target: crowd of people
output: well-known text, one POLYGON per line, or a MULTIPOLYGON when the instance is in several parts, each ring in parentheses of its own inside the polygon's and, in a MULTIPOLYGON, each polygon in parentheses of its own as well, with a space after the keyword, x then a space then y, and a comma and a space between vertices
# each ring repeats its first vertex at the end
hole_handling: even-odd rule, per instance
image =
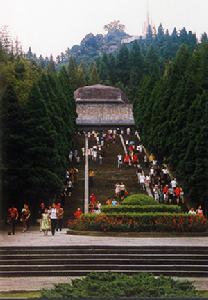
POLYGON ((125 153, 123 157, 119 153, 117 157, 117 162, 118 168, 121 168, 123 164, 127 167, 134 166, 136 170, 136 174, 139 186, 142 191, 146 192, 156 200, 161 203, 182 204, 184 203, 184 194, 181 186, 177 182, 176 178, 171 178, 168 168, 164 165, 159 163, 156 159, 153 154, 148 155, 140 139, 139 135, 137 131, 135 131, 135 136, 137 136, 133 140, 129 139, 130 135, 130 131, 127 132, 124 149, 125 153))
POLYGON ((192 207, 191 209, 190 207, 190 210, 188 212, 189 215, 195 215, 193 216, 197 215, 200 216, 204 216, 204 213, 201 205, 200 204, 196 210, 192 207))
MULTIPOLYGON (((39 223, 40 227, 40 232, 43 232, 46 236, 50 230, 52 234, 53 236, 56 232, 54 231, 62 230, 64 213, 64 210, 61 204, 62 203, 54 203, 50 206, 46 206, 44 202, 41 202, 38 212, 38 216, 37 223, 39 223)), ((14 236, 15 232, 16 226, 19 220, 22 225, 22 232, 27 232, 29 229, 31 216, 31 212, 28 204, 24 204, 24 205, 20 213, 19 213, 17 208, 13 205, 10 206, 8 210, 7 217, 7 224, 9 225, 9 229, 8 233, 9 235, 13 234, 14 236)))
POLYGON ((72 195, 72 191, 74 186, 78 180, 78 170, 77 166, 79 165, 81 158, 80 158, 78 150, 74 150, 69 152, 69 163, 70 167, 66 170, 64 178, 63 187, 64 185, 63 192, 59 195, 58 195, 56 200, 51 202, 51 204, 45 203, 41 201, 38 211, 33 213, 33 220, 31 220, 31 211, 29 205, 25 203, 22 209, 18 211, 18 209, 15 205, 11 205, 8 209, 7 214, 7 219, 6 221, 9 227, 8 235, 14 235, 16 230, 16 226, 19 222, 22 226, 22 232, 27 232, 29 229, 31 221, 35 222, 34 221, 35 216, 37 215, 36 221, 39 225, 40 230, 44 235, 48 235, 51 230, 51 234, 54 235, 56 231, 62 231, 64 214, 64 208, 66 201, 68 201, 72 195))

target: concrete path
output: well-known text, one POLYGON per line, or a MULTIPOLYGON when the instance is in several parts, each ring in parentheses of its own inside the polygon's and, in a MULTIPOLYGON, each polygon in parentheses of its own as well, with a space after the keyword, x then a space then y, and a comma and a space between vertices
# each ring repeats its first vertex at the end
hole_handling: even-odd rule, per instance
MULTIPOLYGON (((72 279, 76 279, 80 277, 70 277, 64 276, 62 277, 19 277, 5 278, 0 277, 0 292, 23 291, 37 291, 43 289, 48 289, 53 288, 55 284, 62 283, 70 283, 72 279)), ((174 277, 174 279, 182 281, 187 280, 192 281, 195 287, 199 290, 204 290, 202 291, 208 290, 208 278, 178 278, 174 277)))
POLYGON ((8 235, 6 231, 0 231, 0 246, 38 246, 73 245, 122 245, 153 246, 157 246, 161 245, 168 246, 208 246, 208 237, 156 237, 124 237, 102 236, 70 235, 66 234, 67 229, 65 229, 61 232, 56 233, 55 236, 51 236, 51 234, 45 236, 38 231, 38 227, 36 227, 31 229, 31 231, 24 233, 21 232, 19 228, 15 235, 8 235))

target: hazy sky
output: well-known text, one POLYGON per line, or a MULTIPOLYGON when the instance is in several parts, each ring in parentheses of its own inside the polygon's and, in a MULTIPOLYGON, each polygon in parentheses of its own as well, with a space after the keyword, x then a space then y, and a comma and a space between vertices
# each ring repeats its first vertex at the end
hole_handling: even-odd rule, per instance
MULTIPOLYGON (((49 55, 52 53, 54 56, 65 50, 75 44, 79 44, 81 40, 86 34, 91 32, 95 34, 100 33, 104 33, 103 26, 113 20, 119 20, 126 25, 126 31, 132 35, 138 35, 142 33, 142 27, 146 17, 147 5, 147 0, 0 0, 0 25, 8 25, 13 38, 17 36, 23 46, 23 50, 27 50, 30 45, 33 51, 38 54, 49 55)), ((163 26, 171 31, 175 25, 179 29, 184 26, 189 30, 191 30, 199 35, 203 32, 208 30, 208 0, 149 0, 150 15, 153 22, 157 27, 161 21, 163 26)))

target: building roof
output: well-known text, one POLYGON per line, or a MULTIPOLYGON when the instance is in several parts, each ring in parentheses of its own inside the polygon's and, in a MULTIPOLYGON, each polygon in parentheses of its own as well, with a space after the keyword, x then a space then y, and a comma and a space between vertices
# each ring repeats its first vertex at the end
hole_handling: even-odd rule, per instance
POLYGON ((128 100, 125 94, 118 88, 117 88, 110 86, 100 84, 96 84, 96 85, 80 87, 74 93, 74 97, 77 103, 124 103, 128 103, 128 100))

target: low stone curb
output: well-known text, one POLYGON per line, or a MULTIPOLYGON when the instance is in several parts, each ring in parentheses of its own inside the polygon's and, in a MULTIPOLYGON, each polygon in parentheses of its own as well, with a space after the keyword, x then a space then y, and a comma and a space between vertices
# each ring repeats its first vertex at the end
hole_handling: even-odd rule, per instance
POLYGON ((123 237, 136 237, 134 238, 142 237, 140 238, 147 237, 153 237, 151 238, 160 237, 208 237, 208 232, 161 232, 110 232, 90 231, 79 231, 68 229, 67 233, 65 234, 72 235, 76 235, 95 236, 104 236, 123 237))

